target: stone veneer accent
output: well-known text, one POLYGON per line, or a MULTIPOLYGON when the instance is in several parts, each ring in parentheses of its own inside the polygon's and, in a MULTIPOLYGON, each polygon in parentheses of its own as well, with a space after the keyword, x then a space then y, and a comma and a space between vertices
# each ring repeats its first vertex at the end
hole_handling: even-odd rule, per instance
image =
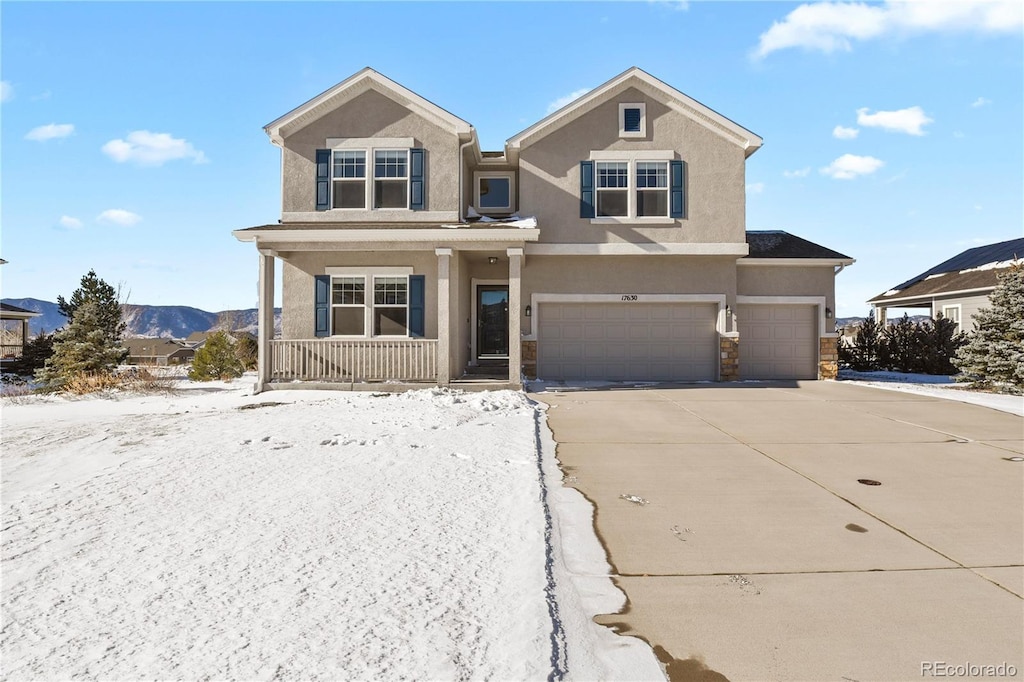
POLYGON ((836 379, 838 374, 838 338, 832 337, 821 337, 819 341, 819 379, 836 379))
POLYGON ((523 372, 528 379, 537 379, 537 341, 522 341, 522 354, 521 359, 523 372))
POLYGON ((722 336, 720 339, 721 360, 720 365, 720 381, 736 381, 740 379, 739 370, 739 338, 722 336))

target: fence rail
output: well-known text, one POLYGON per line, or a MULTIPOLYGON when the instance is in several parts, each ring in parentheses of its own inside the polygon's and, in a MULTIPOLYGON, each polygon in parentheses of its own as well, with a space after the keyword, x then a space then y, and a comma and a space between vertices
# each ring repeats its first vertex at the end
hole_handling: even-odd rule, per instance
POLYGON ((293 380, 314 381, 318 380, 355 382, 392 380, 401 381, 437 381, 437 341, 420 339, 372 340, 307 339, 303 340, 274 340, 270 342, 270 375, 272 380, 286 381, 293 380))
POLYGON ((20 358, 23 353, 23 346, 20 344, 4 344, 0 345, 0 359, 4 359, 7 360, 20 358))

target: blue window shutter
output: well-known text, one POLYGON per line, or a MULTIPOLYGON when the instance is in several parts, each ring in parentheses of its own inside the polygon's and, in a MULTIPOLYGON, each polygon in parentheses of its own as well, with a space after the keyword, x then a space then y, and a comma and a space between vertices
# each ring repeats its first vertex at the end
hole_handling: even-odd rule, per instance
POLYGON ((315 275, 315 337, 322 337, 330 336, 330 307, 331 279, 329 275, 315 275))
POLYGON ((316 149, 316 211, 324 211, 330 209, 330 194, 329 190, 331 157, 331 150, 327 149, 316 149))
POLYGON ((624 132, 641 132, 641 110, 638 108, 624 108, 624 132))
POLYGON ((595 218, 595 208, 594 181, 594 163, 591 161, 583 161, 580 165, 580 180, 581 184, 580 195, 580 218, 595 218))
POLYGON ((680 160, 672 160, 670 163, 670 197, 671 211, 670 216, 673 218, 685 218, 684 187, 685 182, 684 169, 684 163, 680 160))
POLYGON ((409 331, 411 336, 418 337, 423 337, 425 334, 425 275, 411 275, 409 278, 409 331))
POLYGON ((425 210, 424 162, 424 149, 420 148, 414 148, 409 151, 410 157, 410 208, 413 210, 425 210))

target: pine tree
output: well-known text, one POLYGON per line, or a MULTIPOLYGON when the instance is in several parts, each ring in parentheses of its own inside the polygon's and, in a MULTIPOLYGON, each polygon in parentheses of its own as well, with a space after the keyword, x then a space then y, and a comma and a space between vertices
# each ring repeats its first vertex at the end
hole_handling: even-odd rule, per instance
POLYGON ((937 375, 953 375, 958 373, 958 368, 952 363, 958 349, 967 342, 966 334, 957 331, 957 324, 939 314, 931 324, 925 323, 921 325, 921 352, 917 371, 937 375))
POLYGON ((97 276, 94 270, 90 270, 86 275, 81 278, 80 287, 74 291, 69 300, 65 300, 62 296, 58 296, 57 301, 59 312, 67 317, 70 323, 73 319, 77 310, 87 301, 92 300, 98 304, 98 323, 111 341, 119 342, 123 337, 126 327, 123 320, 121 307, 116 289, 97 276))
POLYGON ((897 323, 888 327, 885 333, 885 345, 887 352, 888 362, 885 368, 906 373, 912 372, 919 369, 919 359, 923 348, 921 329, 906 313, 897 323))
POLYGON ((1024 389, 1024 264, 1017 263, 998 276, 999 283, 990 297, 991 306, 980 310, 973 317, 975 327, 966 344, 958 350, 954 363, 959 367, 962 373, 958 380, 977 382, 982 385, 1002 384, 1015 387, 1017 391, 1024 389))
POLYGON ((44 368, 37 373, 37 378, 51 388, 59 388, 72 378, 93 373, 110 373, 129 352, 118 341, 112 340, 103 325, 104 310, 99 302, 92 299, 85 299, 77 307, 69 325, 54 334, 54 351, 44 368))
POLYGON ((234 341, 224 332, 218 332, 208 337, 204 345, 195 354, 192 365, 188 375, 191 380, 198 381, 208 381, 216 379, 229 379, 238 377, 243 374, 243 365, 237 355, 234 341))
POLYGON ((839 349, 840 361, 856 371, 868 371, 877 370, 881 368, 885 351, 885 341, 881 327, 875 320, 872 311, 861 323, 855 340, 851 346, 841 342, 839 349))

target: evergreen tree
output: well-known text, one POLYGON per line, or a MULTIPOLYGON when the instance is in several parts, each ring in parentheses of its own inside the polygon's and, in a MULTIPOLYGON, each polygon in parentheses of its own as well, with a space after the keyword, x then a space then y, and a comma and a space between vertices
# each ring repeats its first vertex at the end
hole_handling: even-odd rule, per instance
POLYGON ((128 353, 118 340, 113 340, 103 325, 104 311, 99 302, 88 298, 79 304, 69 325, 54 334, 53 353, 43 369, 37 373, 37 378, 51 387, 60 388, 65 382, 74 377, 92 373, 110 373, 128 353))
POLYGON ((887 351, 888 361, 885 366, 886 369, 907 373, 919 370, 919 360, 922 349, 922 335, 920 327, 905 314, 896 324, 888 326, 885 332, 885 339, 884 343, 887 351))
POLYGON ((965 334, 957 331, 957 324, 939 314, 931 324, 926 323, 921 325, 921 352, 917 371, 937 375, 953 375, 959 372, 953 361, 957 351, 967 340, 965 334))
POLYGON ((999 283, 990 298, 992 306, 979 310, 973 317, 975 327, 966 344, 957 351, 955 363, 962 373, 958 380, 975 381, 983 385, 1006 384, 1021 390, 1024 386, 1024 264, 1017 263, 998 276, 999 283))
POLYGON ((208 381, 216 379, 229 379, 238 377, 243 374, 243 365, 237 354, 233 340, 224 332, 218 332, 208 337, 204 345, 195 354, 192 365, 188 375, 191 380, 198 381, 208 381))
POLYGON ((237 338, 236 349, 236 354, 246 371, 257 369, 258 359, 258 346, 257 341, 247 335, 243 335, 237 338))
POLYGON ((24 346, 22 356, 12 364, 12 372, 21 375, 30 375, 45 366, 46 361, 54 354, 54 335, 41 333, 34 337, 29 339, 24 346))
POLYGON ((62 296, 58 296, 57 301, 59 312, 67 317, 70 324, 78 310, 85 302, 91 300, 97 303, 98 325, 103 329, 109 340, 119 343, 123 337, 126 326, 123 320, 121 307, 116 289, 97 276, 94 270, 90 270, 86 275, 81 278, 80 287, 73 292, 69 300, 65 300, 62 296))
POLYGON ((859 371, 870 371, 880 369, 885 353, 885 340, 881 326, 875 320, 873 311, 862 321, 855 340, 851 346, 841 342, 839 346, 839 361, 853 369, 859 371))

